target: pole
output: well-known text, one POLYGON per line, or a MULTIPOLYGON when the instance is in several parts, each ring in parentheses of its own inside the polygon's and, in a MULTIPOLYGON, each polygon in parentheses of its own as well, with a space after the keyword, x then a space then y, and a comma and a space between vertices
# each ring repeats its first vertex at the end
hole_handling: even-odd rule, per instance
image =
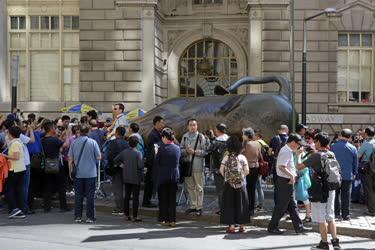
POLYGON ((294 0, 290 0, 290 51, 290 78, 292 90, 292 131, 295 132, 296 123, 295 96, 295 61, 294 59, 295 55, 294 50, 295 52, 295 42, 294 44, 295 36, 295 28, 294 24, 295 20, 294 9, 294 0))
POLYGON ((11 112, 12 114, 17 106, 17 84, 18 80, 19 62, 19 56, 17 55, 12 58, 12 69, 11 80, 12 84, 11 97, 11 112))
POLYGON ((306 68, 307 64, 307 54, 306 56, 307 51, 307 47, 306 28, 306 20, 304 20, 303 27, 303 44, 302 63, 302 108, 301 106, 302 119, 301 123, 305 125, 306 125, 306 114, 307 96, 307 87, 306 76, 307 72, 306 68))

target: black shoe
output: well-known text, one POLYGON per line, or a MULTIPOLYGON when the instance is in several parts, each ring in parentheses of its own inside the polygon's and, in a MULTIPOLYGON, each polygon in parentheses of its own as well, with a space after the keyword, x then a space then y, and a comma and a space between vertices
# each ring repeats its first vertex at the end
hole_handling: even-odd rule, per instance
POLYGON ((133 220, 133 222, 137 223, 138 222, 142 222, 142 219, 139 217, 135 217, 133 220))
POLYGON ((198 209, 196 212, 197 217, 198 216, 201 216, 202 214, 202 209, 198 209))
POLYGON ((278 228, 274 228, 272 229, 268 228, 267 230, 270 234, 279 235, 283 234, 285 232, 282 231, 278 228))
POLYGON ((375 215, 375 213, 369 212, 370 211, 365 211, 364 213, 365 215, 374 217, 375 215))
POLYGON ((312 222, 312 218, 310 217, 304 217, 306 218, 302 221, 305 223, 311 223, 312 222))
POLYGON ((143 207, 150 208, 155 208, 158 206, 156 204, 150 203, 146 203, 142 204, 143 207))
POLYGON ((346 215, 348 216, 343 216, 343 220, 346 221, 350 221, 351 218, 350 215, 346 215))
POLYGON ((221 215, 221 211, 218 211, 214 213, 217 215, 221 215))
POLYGON ((335 215, 335 220, 338 221, 342 221, 343 217, 342 219, 341 215, 335 215))
POLYGON ((192 209, 190 208, 186 210, 185 213, 187 215, 194 212, 198 212, 197 211, 196 209, 192 209))
POLYGON ((341 250, 341 248, 339 244, 339 239, 332 239, 331 242, 334 250, 341 250))
POLYGON ((23 213, 26 215, 30 215, 35 214, 35 211, 28 209, 30 210, 28 210, 23 213))
POLYGON ((321 242, 316 246, 315 246, 310 249, 329 249, 329 245, 328 242, 319 241, 321 242))
POLYGON ((307 233, 312 231, 312 228, 308 228, 303 226, 304 227, 302 227, 297 230, 296 231, 297 234, 302 234, 307 233))

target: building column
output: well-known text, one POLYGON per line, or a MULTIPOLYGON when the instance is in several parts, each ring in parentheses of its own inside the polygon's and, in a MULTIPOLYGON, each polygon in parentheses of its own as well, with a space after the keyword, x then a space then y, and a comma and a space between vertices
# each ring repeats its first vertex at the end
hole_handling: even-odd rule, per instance
MULTIPOLYGON (((248 18, 249 26, 249 47, 248 68, 249 76, 258 77, 262 76, 262 26, 263 22, 262 18, 262 14, 260 9, 255 9, 249 8, 249 20, 248 18)), ((250 85, 247 91, 251 93, 258 93, 262 92, 262 85, 250 85)))
POLYGON ((7 16, 8 18, 7 11, 6 0, 0 0, 0 102, 9 102, 10 100, 10 91, 8 81, 8 58, 7 39, 8 35, 7 34, 7 16))
POLYGON ((143 8, 142 13, 142 84, 141 88, 142 92, 142 105, 145 110, 149 110, 155 107, 155 7, 152 5, 143 8))

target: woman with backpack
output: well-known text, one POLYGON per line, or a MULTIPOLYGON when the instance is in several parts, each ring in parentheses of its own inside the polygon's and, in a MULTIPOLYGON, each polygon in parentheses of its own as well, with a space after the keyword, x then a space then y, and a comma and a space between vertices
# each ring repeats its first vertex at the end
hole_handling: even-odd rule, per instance
POLYGON ((240 153, 242 150, 242 144, 238 137, 232 136, 227 141, 227 145, 228 155, 225 156, 220 167, 220 172, 224 177, 225 184, 223 190, 223 197, 220 220, 221 224, 228 224, 227 233, 235 233, 235 225, 240 224, 239 231, 240 233, 245 232, 244 224, 249 223, 250 216, 249 213, 249 204, 246 186, 246 177, 249 173, 249 169, 246 157, 240 153))

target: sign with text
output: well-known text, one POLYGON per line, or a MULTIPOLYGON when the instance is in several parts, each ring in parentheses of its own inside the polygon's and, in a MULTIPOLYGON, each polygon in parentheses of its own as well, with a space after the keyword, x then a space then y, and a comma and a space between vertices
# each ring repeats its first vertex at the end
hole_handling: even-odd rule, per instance
MULTIPOLYGON (((344 119, 343 115, 337 114, 307 114, 306 119, 307 124, 342 124, 344 120, 344 119)), ((300 120, 301 122, 301 115, 299 115, 300 120)))

